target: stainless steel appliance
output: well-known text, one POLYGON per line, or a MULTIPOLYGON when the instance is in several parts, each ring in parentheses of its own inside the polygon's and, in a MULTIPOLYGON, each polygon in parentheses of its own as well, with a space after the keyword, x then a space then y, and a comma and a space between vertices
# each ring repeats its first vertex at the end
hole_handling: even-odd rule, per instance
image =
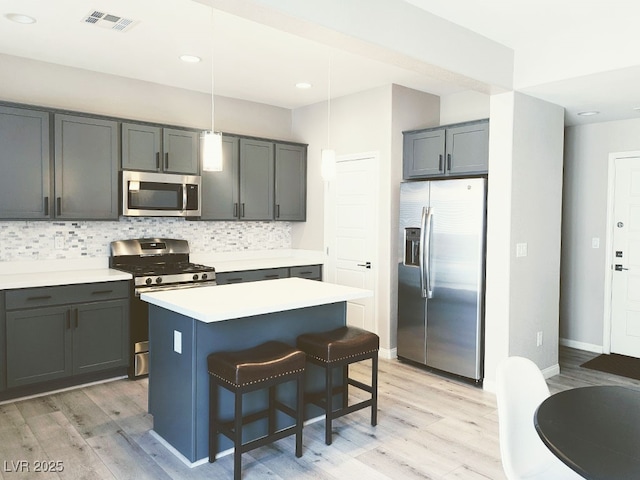
POLYGON ((486 179, 482 178, 402 182, 400 193, 400 240, 398 272, 398 314, 397 351, 398 357, 420 363, 432 368, 481 382, 483 377, 485 247, 486 201, 486 179))
POLYGON ((148 304, 139 298, 141 293, 161 290, 196 287, 216 284, 215 268, 189 262, 189 246, 187 240, 153 238, 113 241, 110 245, 111 253, 109 267, 129 272, 133 275, 130 313, 130 358, 129 377, 133 378, 148 374, 148 354, 149 350, 148 325, 148 304))
POLYGON ((122 171, 122 216, 173 216, 186 217, 201 216, 200 192, 201 176, 132 171, 122 171))

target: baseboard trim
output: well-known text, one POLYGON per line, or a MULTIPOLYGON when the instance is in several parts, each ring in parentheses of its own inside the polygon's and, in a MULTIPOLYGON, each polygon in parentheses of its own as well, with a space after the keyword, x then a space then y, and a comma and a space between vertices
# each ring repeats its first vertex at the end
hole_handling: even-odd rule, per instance
POLYGON ((560 338, 560 345, 568 347, 586 351, 599 354, 602 354, 604 350, 602 346, 588 343, 575 341, 570 339, 560 338))
POLYGON ((379 351, 379 357, 382 358, 389 359, 393 359, 397 358, 397 348, 388 349, 384 348, 380 348, 379 351))

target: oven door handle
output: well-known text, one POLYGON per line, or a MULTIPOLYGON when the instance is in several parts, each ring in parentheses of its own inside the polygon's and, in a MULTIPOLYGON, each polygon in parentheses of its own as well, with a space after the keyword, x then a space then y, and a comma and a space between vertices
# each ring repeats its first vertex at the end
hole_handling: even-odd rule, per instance
POLYGON ((204 282, 183 284, 169 284, 160 286, 138 287, 135 288, 135 296, 138 297, 144 293, 150 293, 159 291, 174 290, 189 288, 194 288, 208 286, 212 286, 216 285, 216 281, 208 281, 204 282))

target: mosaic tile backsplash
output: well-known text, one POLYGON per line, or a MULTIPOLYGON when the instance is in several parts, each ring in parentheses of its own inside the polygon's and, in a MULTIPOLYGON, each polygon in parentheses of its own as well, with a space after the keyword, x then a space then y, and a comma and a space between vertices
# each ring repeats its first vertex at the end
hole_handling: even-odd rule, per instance
POLYGON ((116 222, 78 221, 53 222, 49 221, 20 221, 0 222, 0 262, 8 261, 70 259, 110 256, 109 245, 111 241, 124 239, 157 237, 185 239, 189 241, 190 250, 194 253, 228 252, 246 250, 291 249, 291 224, 287 222, 220 222, 190 221, 180 218, 138 217, 122 217, 116 222))

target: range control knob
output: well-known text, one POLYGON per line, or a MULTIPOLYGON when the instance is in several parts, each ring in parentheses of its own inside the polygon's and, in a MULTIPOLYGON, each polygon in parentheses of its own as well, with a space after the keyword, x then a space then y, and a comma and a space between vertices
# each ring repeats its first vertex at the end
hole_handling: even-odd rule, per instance
POLYGON ((151 278, 147 278, 145 281, 145 282, 147 285, 151 285, 152 284, 152 280, 151 278))
POLYGON ((162 283, 162 277, 157 277, 155 281, 156 281, 157 285, 158 284, 162 283))
POLYGON ((194 281, 197 281, 199 277, 198 274, 194 274, 192 278, 193 278, 194 281))
POLYGON ((203 279, 201 280, 206 280, 208 277, 209 276, 205 273, 203 273, 201 278, 203 279))

